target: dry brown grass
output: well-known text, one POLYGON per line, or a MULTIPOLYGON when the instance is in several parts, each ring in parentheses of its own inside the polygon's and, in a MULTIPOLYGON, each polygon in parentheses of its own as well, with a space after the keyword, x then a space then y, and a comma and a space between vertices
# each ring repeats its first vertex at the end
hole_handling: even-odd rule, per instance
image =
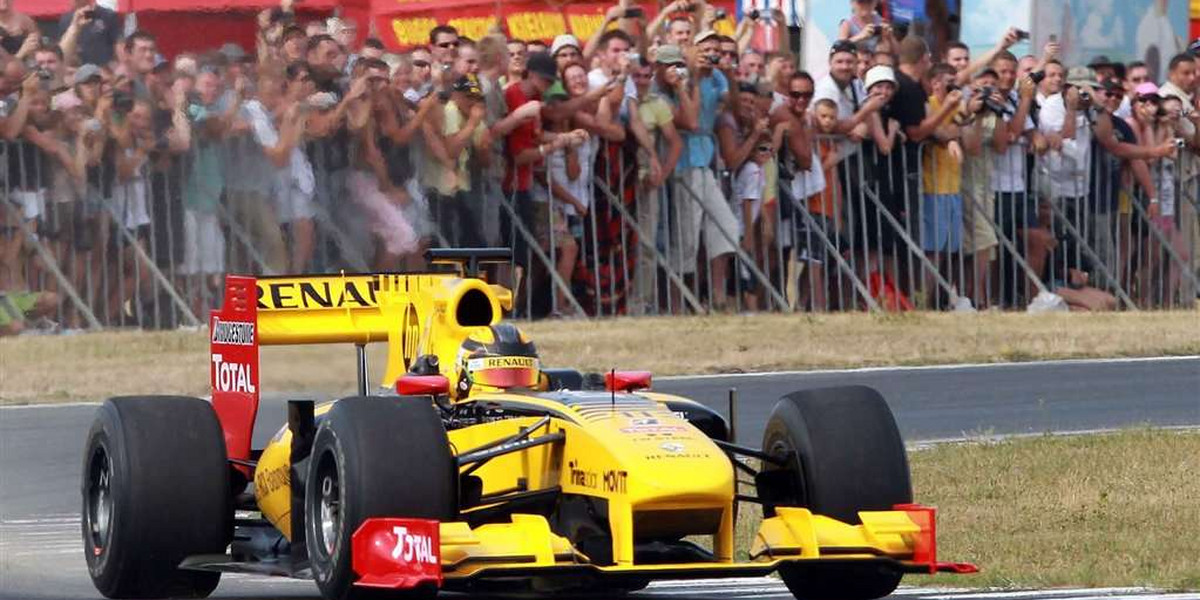
MULTIPOLYGON (((600 371, 614 367, 649 369, 660 375, 897 365, 1019 361, 1065 358, 1114 357, 1200 354, 1200 315, 1196 312, 1032 315, 997 313, 972 314, 918 313, 887 315, 844 314, 824 316, 782 315, 690 317, 541 322, 524 325, 538 344, 544 363, 600 371)), ((0 404, 94 400, 117 394, 163 393, 197 395, 207 394, 208 369, 207 338, 203 332, 112 332, 66 337, 23 337, 0 340, 0 404)), ((263 352, 262 386, 267 391, 327 394, 350 391, 354 380, 354 351, 345 345, 271 348, 263 352)), ((382 347, 372 350, 373 374, 381 373, 382 347)))
POLYGON ((947 445, 909 454, 917 499, 939 507, 939 554, 943 559, 972 561, 982 566, 981 574, 969 577, 906 578, 909 584, 935 583, 961 585, 1043 587, 1143 585, 1168 589, 1200 589, 1200 450, 1200 433, 1144 430, 1131 430, 1112 435, 1049 437, 994 443, 947 445))
MULTIPOLYGON (((947 585, 957 587, 1059 587, 1144 586, 1175 590, 1200 590, 1200 446, 1200 431, 1127 430, 1116 434, 1081 436, 1052 436, 983 443, 947 444, 909 453, 914 489, 917 501, 938 507, 939 559, 976 563, 982 572, 967 576, 906 576, 906 585, 947 585)), ((739 515, 738 547, 742 560, 762 517, 757 506, 747 506, 739 515)))

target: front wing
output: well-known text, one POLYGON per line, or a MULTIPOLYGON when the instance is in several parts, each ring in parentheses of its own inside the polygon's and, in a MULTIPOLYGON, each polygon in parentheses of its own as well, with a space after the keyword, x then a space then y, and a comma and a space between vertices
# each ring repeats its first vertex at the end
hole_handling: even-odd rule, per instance
POLYGON ((390 518, 368 519, 353 536, 353 564, 360 586, 400 589, 431 585, 452 590, 468 590, 480 583, 521 579, 610 582, 619 585, 622 580, 693 579, 767 575, 786 565, 802 566, 838 563, 873 564, 902 573, 976 573, 974 564, 939 562, 936 555, 936 518, 934 508, 903 504, 890 511, 860 511, 861 524, 852 525, 812 513, 806 508, 776 508, 776 516, 765 519, 757 532, 746 562, 700 562, 669 564, 594 564, 562 537, 554 534, 544 516, 515 514, 509 523, 483 525, 472 529, 466 523, 390 518))

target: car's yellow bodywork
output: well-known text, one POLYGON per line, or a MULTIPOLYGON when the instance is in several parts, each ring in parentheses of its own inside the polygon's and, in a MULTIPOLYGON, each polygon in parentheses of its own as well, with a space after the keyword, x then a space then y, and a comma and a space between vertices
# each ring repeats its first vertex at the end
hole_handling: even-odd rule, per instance
MULTIPOLYGON (((905 510, 860 513, 862 524, 850 525, 797 508, 782 508, 760 525, 749 556, 735 557, 736 485, 735 460, 707 436, 664 404, 673 397, 644 391, 473 390, 467 397, 450 399, 456 403, 479 403, 523 410, 530 416, 509 417, 449 430, 450 452, 459 455, 535 427, 527 439, 561 433, 564 439, 495 457, 473 471, 482 481, 482 496, 510 491, 558 488, 562 495, 595 499, 605 510, 612 543, 611 559, 600 564, 577 548, 542 515, 514 513, 508 522, 468 525, 470 512, 489 508, 486 502, 465 509, 462 521, 441 523, 441 561, 446 584, 480 578, 583 572, 655 578, 708 577, 771 572, 784 562, 835 560, 891 560, 910 572, 929 568, 913 560, 920 536, 932 534, 905 510), (712 561, 640 565, 634 558, 638 540, 706 535, 711 541, 712 561)), ((506 289, 479 280, 448 275, 375 275, 261 279, 257 283, 260 344, 352 343, 387 342, 389 363, 380 385, 390 387, 420 355, 437 355, 442 373, 454 382, 457 348, 472 328, 497 323, 513 299, 506 289)), ((290 453, 292 433, 284 426, 259 456, 254 474, 256 500, 263 516, 291 539, 290 453)), ((327 403, 316 408, 317 419, 333 405, 327 403)))

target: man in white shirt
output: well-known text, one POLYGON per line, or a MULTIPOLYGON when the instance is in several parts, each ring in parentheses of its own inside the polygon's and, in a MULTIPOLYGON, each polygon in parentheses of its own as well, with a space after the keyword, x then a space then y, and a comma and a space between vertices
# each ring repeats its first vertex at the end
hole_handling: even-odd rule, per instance
MULTIPOLYGON (((600 36, 596 56, 599 60, 599 66, 588 73, 588 81, 589 89, 593 90, 607 86, 614 78, 623 77, 630 62, 629 54, 633 45, 633 39, 624 30, 609 30, 600 36)), ((622 95, 631 98, 637 98, 636 88, 633 81, 626 77, 622 95)), ((615 105, 620 101, 620 97, 616 97, 611 100, 615 105)))
POLYGON ((1085 67, 1071 69, 1068 86, 1064 86, 1064 66, 1057 61, 1049 61, 1045 68, 1046 75, 1037 98, 1040 107, 1038 128, 1046 139, 1049 148, 1040 161, 1040 172, 1048 177, 1050 198, 1057 200, 1063 199, 1078 200, 1087 194, 1087 169, 1090 157, 1091 134, 1085 114, 1078 110, 1081 90, 1091 93, 1090 86, 1092 79, 1090 70, 1085 67))
POLYGON ((1086 117, 1079 109, 1081 92, 1093 93, 1090 86, 1094 79, 1093 73, 1086 67, 1071 68, 1068 87, 1064 87, 1062 64, 1052 60, 1045 65, 1045 76, 1038 99, 1041 107, 1038 124, 1048 146, 1038 165, 1039 176, 1048 179, 1048 185, 1039 186, 1042 192, 1049 191, 1049 197, 1043 200, 1058 208, 1055 213, 1053 230, 1059 242, 1051 266, 1050 281, 1068 281, 1069 269, 1084 270, 1084 263, 1091 263, 1076 237, 1089 235, 1090 216, 1086 204, 1092 139, 1090 127, 1086 117), (1073 235, 1059 217, 1064 217, 1077 231, 1073 235))
MULTIPOLYGON (((1003 118, 1007 132, 994 155, 992 189, 996 194, 995 219, 1004 237, 1013 241, 1022 240, 1023 256, 1033 271, 1040 274, 1044 267, 1053 238, 1051 232, 1038 224, 1037 195, 1028 193, 1025 169, 1029 145, 1039 146, 1044 143, 1030 115, 1035 93, 1035 85, 1027 78, 1022 78, 1018 87, 1018 60, 1011 52, 1003 51, 992 61, 992 68, 996 71, 999 93, 1008 100, 1003 118)), ((1029 289, 1017 283, 1024 280, 1016 274, 1021 272, 1011 259, 1001 263, 1006 272, 1001 288, 1009 305, 1020 302, 1018 289, 1029 289)))
POLYGON ((868 132, 867 119, 871 113, 880 110, 884 104, 881 97, 868 97, 861 82, 856 76, 857 68, 857 50, 854 44, 844 41, 834 43, 829 59, 830 67, 829 74, 817 81, 814 91, 813 105, 823 99, 833 100, 838 108, 838 124, 834 133, 848 136, 850 141, 842 146, 843 157, 853 149, 852 142, 860 141, 866 137, 868 132))

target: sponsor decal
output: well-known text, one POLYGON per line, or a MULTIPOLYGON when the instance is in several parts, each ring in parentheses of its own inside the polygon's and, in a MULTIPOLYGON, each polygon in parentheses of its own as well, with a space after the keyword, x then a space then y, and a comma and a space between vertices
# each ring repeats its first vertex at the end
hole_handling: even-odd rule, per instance
POLYGON ((659 420, 652 418, 638 418, 630 420, 629 424, 632 426, 642 426, 659 425, 659 420))
POLYGON ((211 328, 212 334, 211 343, 216 344, 230 345, 253 346, 255 337, 255 323, 251 322, 231 321, 222 321, 219 317, 214 316, 211 328))
POLYGON ((441 586, 442 578, 440 556, 440 529, 438 521, 418 519, 379 518, 367 518, 353 535, 350 555, 352 569, 358 576, 353 585, 357 587, 367 587, 391 590, 407 590, 423 585, 441 586))
POLYGON ((396 543, 391 553, 392 559, 408 564, 418 563, 430 565, 439 565, 440 561, 434 549, 432 536, 420 534, 410 534, 407 526, 395 526, 391 529, 396 537, 396 543))
POLYGON ((568 465, 569 481, 573 485, 590 489, 596 489, 615 494, 625 494, 627 489, 628 472, 624 470, 608 470, 602 473, 598 473, 584 469, 575 461, 570 461, 568 465))
POLYGON ((259 280, 257 284, 257 308, 261 310, 292 310, 334 308, 360 308, 378 306, 376 295, 378 284, 374 279, 362 277, 353 278, 322 280, 259 280))
POLYGON ((647 436, 652 435, 668 435, 688 432, 688 428, 682 425, 673 425, 654 424, 650 425, 633 425, 620 429, 621 433, 631 435, 647 436))
POLYGON ((568 463, 569 471, 569 480, 572 485, 593 489, 598 489, 598 473, 588 471, 581 469, 576 461, 571 461, 568 463))
POLYGON ((648 460, 688 459, 707 459, 711 458, 711 453, 700 451, 694 451, 672 452, 666 451, 662 452, 645 454, 644 458, 648 460))
POLYGON ((405 369, 408 370, 413 364, 418 355, 420 338, 421 334, 417 310, 414 306, 410 305, 405 308, 404 326, 402 330, 402 337, 403 359, 405 369))
POLYGON ((282 465, 275 468, 257 472, 254 479, 256 489, 261 490, 262 496, 267 496, 284 487, 290 486, 290 468, 286 465, 282 465))
POLYGON ((685 445, 679 442, 662 442, 659 447, 666 452, 674 454, 680 454, 686 449, 685 445))
POLYGON ((222 354, 213 353, 212 357, 214 376, 214 389, 219 392, 240 392, 253 394, 257 392, 253 379, 250 365, 233 362, 225 362, 222 354))
POLYGON ((487 369, 506 368, 520 368, 537 369, 539 364, 537 358, 527 357, 481 357, 467 360, 468 369, 472 371, 487 369))
POLYGON ((603 482, 605 491, 616 494, 626 494, 627 471, 610 470, 603 473, 603 482))

